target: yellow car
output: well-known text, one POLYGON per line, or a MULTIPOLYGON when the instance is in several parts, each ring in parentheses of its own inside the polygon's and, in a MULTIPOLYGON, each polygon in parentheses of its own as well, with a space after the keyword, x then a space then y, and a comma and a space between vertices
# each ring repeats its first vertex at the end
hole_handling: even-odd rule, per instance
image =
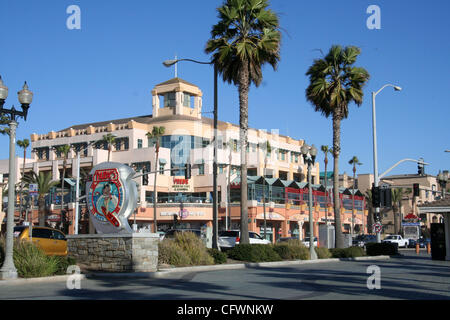
MULTIPOLYGON (((47 255, 67 256, 67 241, 65 235, 60 231, 56 229, 46 227, 32 226, 32 242, 41 248, 47 255)), ((15 226, 14 229, 14 238, 22 240, 30 240, 30 230, 29 226, 15 226)))

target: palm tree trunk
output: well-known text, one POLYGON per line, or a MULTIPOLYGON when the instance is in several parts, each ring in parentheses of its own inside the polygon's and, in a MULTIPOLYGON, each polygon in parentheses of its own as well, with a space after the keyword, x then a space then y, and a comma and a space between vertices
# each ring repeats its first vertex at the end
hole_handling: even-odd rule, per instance
POLYGON ((334 167, 333 179, 334 199, 335 228, 335 242, 336 248, 343 248, 344 244, 342 231, 342 227, 340 211, 339 182, 339 164, 340 142, 340 124, 341 120, 338 115, 333 115, 333 145, 334 167))
POLYGON ((45 200, 44 195, 39 195, 38 200, 38 216, 39 226, 45 226, 45 200))
POLYGON ((241 233, 240 244, 249 244, 248 221, 248 204, 247 175, 247 153, 246 153, 248 134, 248 108, 249 78, 248 61, 243 61, 244 69, 243 67, 240 73, 239 89, 240 117, 240 126, 241 158, 241 207, 240 227, 241 233))
POLYGON ((19 217, 21 216, 22 212, 22 206, 23 188, 23 179, 25 174, 26 154, 26 148, 24 148, 24 157, 23 164, 22 177, 20 185, 19 205, 19 217))

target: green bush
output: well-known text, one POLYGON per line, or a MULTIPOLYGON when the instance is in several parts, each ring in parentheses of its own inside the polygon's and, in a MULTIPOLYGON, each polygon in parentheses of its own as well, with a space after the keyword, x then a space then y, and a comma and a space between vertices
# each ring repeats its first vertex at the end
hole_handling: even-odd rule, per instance
POLYGON ((298 260, 296 259, 304 260, 308 260, 309 258, 309 249, 302 245, 297 245, 294 243, 288 243, 284 244, 278 244, 273 247, 274 251, 284 260, 298 260))
POLYGON ((327 259, 332 257, 332 255, 329 249, 324 247, 314 247, 315 251, 319 259, 327 259))
POLYGON ((166 239, 159 243, 159 255, 158 259, 160 264, 168 264, 176 266, 201 265, 209 265, 214 264, 214 259, 208 252, 202 240, 198 236, 191 232, 185 232, 181 233, 175 233, 175 239, 166 239))
POLYGON ((278 261, 282 260, 281 258, 274 249, 272 245, 258 244, 238 244, 227 252, 228 257, 235 260, 253 262, 278 261))
POLYGON ((366 246, 366 252, 368 256, 387 255, 397 255, 398 253, 398 247, 396 244, 390 243, 368 243, 366 246))
MULTIPOLYGON (((68 266, 76 263, 73 258, 46 255, 44 251, 34 244, 27 241, 19 241, 15 240, 13 250, 13 260, 19 277, 27 278, 36 277, 41 277, 66 274, 68 266)), ((4 255, 5 240, 3 237, 0 241, 0 265, 3 265, 4 255)))
POLYGON ((363 248, 354 246, 355 247, 343 248, 334 248, 329 250, 333 258, 351 258, 360 257, 365 255, 364 249, 363 248))
POLYGON ((218 250, 219 249, 211 248, 209 250, 208 248, 208 253, 213 257, 215 265, 216 264, 222 264, 226 262, 227 260, 227 254, 218 250))

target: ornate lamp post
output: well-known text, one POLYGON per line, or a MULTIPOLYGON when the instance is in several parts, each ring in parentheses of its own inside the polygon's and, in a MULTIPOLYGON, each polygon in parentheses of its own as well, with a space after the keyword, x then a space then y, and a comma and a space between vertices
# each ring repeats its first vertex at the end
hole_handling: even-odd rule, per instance
POLYGON ((314 145, 308 146, 305 142, 301 148, 301 151, 305 162, 308 166, 307 174, 308 176, 309 201, 309 228, 310 234, 309 239, 310 259, 313 260, 317 259, 317 255, 314 248, 314 225, 312 207, 313 206, 312 199, 312 188, 311 169, 314 164, 317 153, 317 149, 314 145))
POLYGON ((22 90, 18 92, 18 98, 21 105, 22 111, 16 110, 13 105, 11 109, 4 109, 3 107, 8 94, 8 88, 4 85, 0 75, 0 115, 8 115, 10 120, 9 124, 10 132, 9 131, 10 139, 9 168, 8 189, 8 204, 7 219, 6 234, 5 257, 3 265, 0 271, 0 279, 12 279, 17 278, 17 270, 14 265, 13 258, 13 235, 14 221, 15 199, 15 178, 16 174, 15 159, 15 149, 16 139, 15 135, 17 126, 18 124, 16 120, 19 117, 23 117, 26 121, 28 110, 33 98, 33 93, 29 91, 26 81, 22 90))
POLYGON ((442 192, 442 198, 445 198, 445 191, 447 182, 449 178, 449 172, 446 170, 442 171, 444 172, 439 171, 439 173, 437 176, 437 180, 441 188, 442 192))

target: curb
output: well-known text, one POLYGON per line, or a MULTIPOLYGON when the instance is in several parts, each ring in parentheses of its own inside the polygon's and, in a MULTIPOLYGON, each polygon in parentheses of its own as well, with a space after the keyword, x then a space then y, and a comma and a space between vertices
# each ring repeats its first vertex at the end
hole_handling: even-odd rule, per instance
POLYGON ((102 278, 106 277, 117 278, 163 278, 168 275, 175 273, 181 273, 196 272, 209 271, 232 270, 252 268, 265 267, 269 268, 274 267, 309 264, 343 261, 360 261, 383 260, 390 259, 390 256, 372 256, 368 257, 346 258, 332 258, 328 259, 306 260, 279 261, 271 262, 249 263, 224 264, 220 265, 202 266, 184 267, 180 267, 161 269, 155 272, 120 273, 96 273, 94 272, 86 274, 86 278, 102 278))
MULTIPOLYGON (((28 284, 41 283, 46 282, 44 283, 57 282, 67 282, 67 281, 72 275, 60 275, 58 276, 41 277, 37 278, 21 278, 5 280, 0 280, 0 287, 3 285, 21 285, 28 284)), ((78 274, 79 279, 81 280, 86 278, 86 274, 78 274)))
MULTIPOLYGON (((311 264, 342 261, 361 261, 382 260, 386 260, 390 259, 390 256, 371 256, 367 257, 345 258, 337 258, 310 260, 302 260, 280 261, 271 262, 249 263, 241 263, 217 265, 170 268, 163 269, 153 272, 116 273, 89 272, 87 273, 78 275, 80 280, 84 279, 107 278, 139 278, 162 279, 166 276, 175 273, 229 270, 231 270, 264 267, 268 268, 295 265, 311 264)), ((5 285, 19 285, 35 283, 50 282, 63 282, 68 280, 72 275, 61 275, 59 276, 5 280, 0 280, 0 286, 5 285)))

